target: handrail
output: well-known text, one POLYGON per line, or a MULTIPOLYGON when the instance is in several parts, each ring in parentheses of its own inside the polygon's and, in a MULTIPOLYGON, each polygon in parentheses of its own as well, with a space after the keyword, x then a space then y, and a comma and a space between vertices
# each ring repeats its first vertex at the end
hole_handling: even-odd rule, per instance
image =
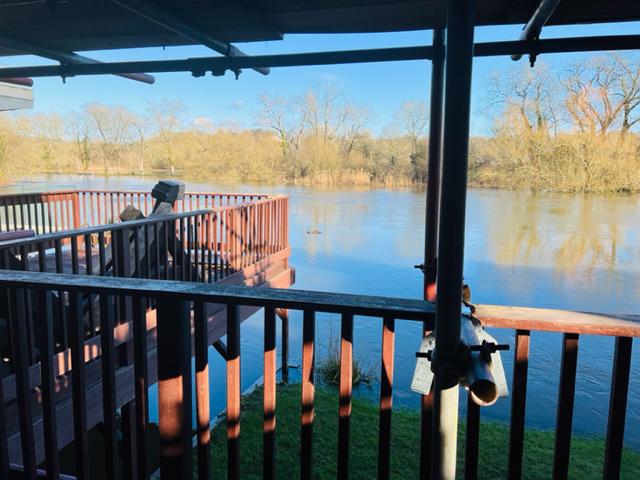
MULTIPOLYGON (((147 191, 137 190, 118 190, 96 189, 63 189, 61 190, 54 190, 38 192, 26 192, 4 193, 0 194, 0 199, 22 196, 52 195, 81 193, 108 193, 131 194, 151 194, 147 191)), ((194 191, 190 192, 185 192, 184 196, 203 195, 218 196, 241 197, 270 197, 279 196, 276 194, 254 193, 218 192, 199 192, 194 191)))
POLYGON ((631 337, 640 337, 640 315, 632 314, 611 314, 569 310, 512 306, 490 305, 474 305, 475 310, 474 315, 485 325, 498 328, 523 329, 525 330, 608 336, 631 337))
MULTIPOLYGON (((38 234, 67 230, 84 226, 97 226, 118 221, 118 215, 126 205, 132 205, 138 208, 146 215, 151 213, 154 201, 149 191, 85 189, 63 189, 46 192, 24 192, 0 195, 0 230, 32 229, 38 234)), ((182 199, 175 202, 175 208, 178 212, 245 204, 261 200, 277 198, 281 195, 246 193, 225 193, 187 192, 182 199)))
MULTIPOLYGON (((317 311, 341 315, 338 462, 348 462, 352 387, 354 315, 367 316, 371 326, 382 323, 380 364, 381 372, 378 469, 380 478, 388 479, 392 419, 395 319, 418 321, 428 330, 434 328, 435 308, 432 303, 420 300, 346 294, 169 281, 0 270, 0 291, 8 292, 8 316, 15 373, 8 385, 15 385, 11 398, 20 405, 19 420, 11 419, 13 431, 26 432, 25 449, 21 451, 15 432, 11 438, 13 460, 20 454, 24 463, 35 469, 35 441, 41 430, 28 409, 34 394, 30 379, 32 362, 28 359, 28 320, 35 315, 24 308, 26 298, 34 299, 39 308, 35 329, 47 328, 47 342, 40 344, 43 411, 51 423, 62 407, 53 394, 54 371, 49 360, 55 352, 51 346, 54 305, 47 303, 48 292, 65 292, 70 316, 71 339, 70 344, 72 387, 65 387, 67 398, 71 393, 75 431, 63 427, 65 438, 52 429, 44 430, 44 439, 54 446, 59 437, 64 445, 73 440, 80 468, 87 468, 86 430, 100 421, 106 426, 106 438, 116 445, 115 412, 123 403, 116 404, 116 394, 121 388, 135 390, 122 401, 149 407, 148 381, 157 382, 163 476, 187 478, 192 470, 192 414, 197 419, 198 468, 207 473, 210 451, 209 416, 210 392, 208 380, 208 305, 219 307, 219 332, 227 335, 226 372, 228 475, 236 479, 240 468, 238 440, 242 414, 240 406, 240 308, 264 308, 264 469, 272 468, 274 459, 276 370, 275 365, 276 311, 290 309, 302 311, 301 470, 311 473, 314 413, 314 358, 317 311), (102 376, 92 377, 103 384, 85 389, 84 372, 98 367, 84 361, 84 328, 79 299, 97 298, 101 321, 99 358, 102 376), (123 366, 114 361, 114 323, 119 317, 131 322, 134 357, 123 366), (146 304, 155 307, 156 329, 147 347, 146 304), (133 313, 113 313, 114 300, 131 297, 133 313), (196 408, 192 410, 190 357, 195 354, 196 408), (165 440, 181 438, 180 450, 163 446, 165 440), (177 413, 175 400, 177 390, 184 396, 177 413), (146 369, 147 351, 151 360, 157 369, 146 369), (100 409, 99 387, 102 391, 103 410, 99 417, 95 412, 100 409)), ((605 478, 616 478, 620 469, 633 337, 640 337, 640 316, 487 305, 475 305, 473 314, 489 326, 515 329, 513 372, 511 396, 508 478, 521 478, 524 442, 530 331, 562 331, 562 357, 558 368, 559 386, 553 472, 566 472, 569 464, 579 339, 580 334, 612 336, 615 341, 604 467, 605 478)), ((480 417, 478 406, 468 401, 465 466, 470 473, 477 472, 480 417)), ((140 421, 132 435, 145 447, 145 423, 140 421)), ((144 449, 139 450, 137 460, 145 467, 144 449)))
POLYGON ((274 195, 260 200, 234 205, 228 205, 216 208, 174 213, 160 216, 151 216, 141 219, 122 222, 110 223, 98 226, 91 226, 43 234, 23 239, 9 240, 0 242, 0 249, 13 248, 41 243, 52 242, 58 240, 66 239, 72 236, 90 235, 115 231, 119 231, 155 223, 161 223, 186 218, 190 218, 215 213, 239 209, 251 205, 259 205, 267 203, 271 200, 281 198, 281 199, 288 198, 284 195, 274 195))
MULTIPOLYGON (((44 288, 52 290, 63 289, 80 293, 162 296, 195 300, 214 303, 239 303, 252 306, 278 306, 283 308, 298 309, 310 308, 316 311, 335 313, 347 312, 356 315, 391 316, 401 319, 432 322, 435 315, 435 304, 421 300, 288 289, 258 289, 234 285, 202 284, 149 279, 135 279, 92 276, 88 277, 65 274, 13 271, 0 271, 0 286, 19 288, 44 288)), ((628 314, 611 314, 565 310, 481 304, 475 306, 474 316, 490 327, 609 336, 640 337, 640 315, 628 314)))
POLYGON ((432 303, 419 300, 361 295, 331 293, 292 289, 258 289, 244 286, 196 283, 166 280, 120 278, 93 276, 82 276, 66 274, 0 270, 0 287, 57 290, 61 289, 69 292, 150 297, 163 297, 220 304, 232 303, 260 307, 277 306, 281 308, 298 309, 309 309, 320 312, 335 313, 346 313, 365 316, 391 316, 398 319, 426 321, 433 323, 436 308, 432 303))

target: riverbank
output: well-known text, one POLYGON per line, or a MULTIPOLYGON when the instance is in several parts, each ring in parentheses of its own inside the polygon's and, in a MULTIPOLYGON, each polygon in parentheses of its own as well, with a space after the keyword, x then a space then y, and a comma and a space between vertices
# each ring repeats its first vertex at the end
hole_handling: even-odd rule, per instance
MULTIPOLYGON (((276 473, 277 478, 299 478, 300 418, 300 385, 280 385, 277 392, 276 473)), ((378 406, 368 400, 354 399, 351 420, 350 479, 371 479, 377 476, 378 406)), ((314 432, 314 479, 336 478, 337 424, 338 397, 336 389, 321 387, 316 389, 314 432)), ((414 479, 418 473, 419 411, 399 408, 393 416, 391 455, 391 479, 414 479)), ((243 478, 262 478, 262 388, 243 398, 241 424, 241 469, 243 478)), ((497 422, 482 422, 480 438, 479 478, 506 478, 509 425, 497 422)), ((525 437, 525 449, 523 479, 550 479, 553 455, 554 435, 552 431, 527 430, 525 437)), ((573 436, 569 478, 580 480, 600 478, 604 454, 604 441, 600 439, 573 436)), ((212 432, 212 468, 214 478, 223 477, 226 471, 226 426, 223 420, 212 432)), ((623 454, 621 479, 633 480, 640 469, 640 453, 626 449, 623 454)), ((461 422, 458 459, 464 459, 465 425, 461 422)), ((463 462, 459 462, 459 472, 463 472, 463 462)))

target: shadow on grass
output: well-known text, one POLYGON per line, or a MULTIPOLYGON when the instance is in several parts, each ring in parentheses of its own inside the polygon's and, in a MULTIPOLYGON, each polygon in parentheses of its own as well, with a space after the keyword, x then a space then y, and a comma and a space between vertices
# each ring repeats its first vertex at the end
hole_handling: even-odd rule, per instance
MULTIPOLYGON (((276 478, 291 479, 299 478, 300 438, 300 385, 280 385, 277 392, 276 463, 276 478)), ((351 420, 350 479, 377 479, 378 424, 378 406, 366 400, 354 399, 351 420)), ((328 387, 316 388, 314 432, 314 479, 332 479, 336 477, 337 457, 338 396, 336 390, 328 387)), ((418 477, 419 431, 419 412, 400 408, 393 415, 391 458, 391 479, 414 479, 418 477)), ((262 388, 243 398, 241 426, 241 472, 244 479, 262 479, 262 388)), ((479 479, 506 478, 508 451, 508 425, 495 422, 482 422, 480 441, 479 479)), ((528 430, 526 434, 523 479, 546 479, 551 477, 551 466, 553 458, 554 433, 549 431, 528 430)), ((604 454, 604 440, 573 436, 570 479, 601 479, 604 454)), ((226 424, 222 422, 213 430, 212 459, 213 478, 224 478, 226 471, 226 424)), ((635 479, 640 471, 640 453, 626 450, 623 455, 622 479, 635 479)), ((458 459, 464 459, 464 440, 465 426, 460 424, 458 459)), ((463 462, 459 461, 459 478, 463 473, 463 462)))

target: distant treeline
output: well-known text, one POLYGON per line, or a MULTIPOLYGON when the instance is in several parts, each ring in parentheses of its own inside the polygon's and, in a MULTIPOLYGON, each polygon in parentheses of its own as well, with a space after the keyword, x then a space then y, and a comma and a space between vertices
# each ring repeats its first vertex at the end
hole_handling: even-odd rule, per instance
MULTIPOLYGON (((373 134, 370 127, 376 119, 368 106, 354 103, 330 85, 326 85, 298 96, 278 97, 263 95, 257 99, 255 115, 256 128, 242 130, 217 126, 207 119, 188 120, 186 109, 180 101, 151 102, 143 115, 123 107, 91 103, 81 111, 62 114, 5 114, 0 117, 0 175, 5 181, 32 174, 51 173, 147 174, 159 172, 222 181, 277 182, 362 185, 412 185, 425 183, 428 109, 423 102, 407 102, 399 106, 391 124, 380 134, 373 134)), ((572 191, 640 191, 640 61, 635 57, 613 55, 583 59, 557 73, 537 64, 536 69, 521 68, 496 76, 486 90, 483 108, 494 120, 491 136, 471 138, 469 184, 497 188, 572 191)))

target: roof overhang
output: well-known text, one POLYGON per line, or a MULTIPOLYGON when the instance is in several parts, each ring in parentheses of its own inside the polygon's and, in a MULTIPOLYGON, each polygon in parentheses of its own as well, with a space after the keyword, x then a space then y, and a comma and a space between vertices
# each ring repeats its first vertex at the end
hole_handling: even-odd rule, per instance
MULTIPOLYGON (((221 0, 184 0, 179 3, 167 0, 120 0, 116 1, 74 0, 58 0, 53 10, 45 0, 0 0, 0 15, 3 20, 2 36, 35 45, 45 45, 49 48, 67 52, 125 48, 166 46, 202 43, 180 33, 148 15, 140 15, 139 3, 159 9, 165 18, 174 16, 192 29, 225 42, 242 42, 280 40, 285 34, 302 33, 336 33, 387 32, 439 28, 445 25, 446 0, 264 0, 249 0, 233 2, 221 0)), ((562 0, 549 20, 548 25, 640 20, 640 0, 562 0)), ((526 24, 537 8, 541 0, 477 0, 476 5, 476 25, 526 24)), ((0 56, 13 55, 23 53, 11 48, 0 46, 0 56)))
POLYGON ((0 111, 6 111, 33 108, 33 90, 29 87, 8 83, 0 82, 0 111))

